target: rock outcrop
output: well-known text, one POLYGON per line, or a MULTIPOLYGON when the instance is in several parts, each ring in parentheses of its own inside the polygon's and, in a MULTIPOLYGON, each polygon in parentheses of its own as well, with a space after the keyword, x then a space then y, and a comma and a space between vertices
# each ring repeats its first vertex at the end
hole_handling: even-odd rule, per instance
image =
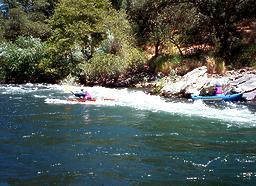
POLYGON ((228 93, 229 92, 244 92, 244 98, 251 101, 256 99, 256 70, 248 68, 242 69, 238 71, 229 71, 223 75, 218 75, 214 74, 212 75, 207 73, 207 67, 203 66, 193 70, 182 77, 178 77, 173 80, 167 79, 166 80, 165 86, 161 89, 160 94, 161 94, 167 97, 185 97, 188 95, 199 95, 202 89, 206 89, 213 86, 217 83, 222 84, 224 92, 228 93))

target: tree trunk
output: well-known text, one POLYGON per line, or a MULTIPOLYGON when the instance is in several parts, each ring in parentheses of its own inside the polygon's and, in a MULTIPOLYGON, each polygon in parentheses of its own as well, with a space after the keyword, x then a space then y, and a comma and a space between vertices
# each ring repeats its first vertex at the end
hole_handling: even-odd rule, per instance
POLYGON ((161 43, 161 42, 159 39, 155 45, 155 57, 158 57, 159 55, 159 51, 161 50, 159 50, 161 43))
POLYGON ((170 39, 172 44, 174 44, 177 48, 179 52, 181 57, 185 56, 184 55, 180 47, 175 41, 175 40, 171 38, 172 39, 170 39))

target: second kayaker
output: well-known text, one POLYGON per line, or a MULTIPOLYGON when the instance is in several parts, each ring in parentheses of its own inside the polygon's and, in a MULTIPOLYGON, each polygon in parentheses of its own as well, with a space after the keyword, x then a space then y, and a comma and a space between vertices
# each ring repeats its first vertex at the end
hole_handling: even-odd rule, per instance
POLYGON ((223 94, 224 93, 222 89, 222 86, 218 83, 216 84, 215 85, 215 95, 223 94))

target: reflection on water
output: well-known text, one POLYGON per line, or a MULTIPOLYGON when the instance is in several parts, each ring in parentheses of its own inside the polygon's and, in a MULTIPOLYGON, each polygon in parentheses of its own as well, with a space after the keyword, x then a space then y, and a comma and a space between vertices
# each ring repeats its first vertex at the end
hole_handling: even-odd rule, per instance
POLYGON ((167 101, 159 97, 146 95, 142 92, 125 89, 108 89, 100 87, 87 88, 97 98, 107 97, 116 99, 113 103, 87 104, 70 104, 65 100, 71 95, 66 92, 62 86, 54 85, 29 85, 0 85, 0 185, 85 185, 85 183, 89 185, 171 185, 201 184, 210 185, 254 185, 256 180, 256 149, 255 106, 246 104, 215 103, 167 101))

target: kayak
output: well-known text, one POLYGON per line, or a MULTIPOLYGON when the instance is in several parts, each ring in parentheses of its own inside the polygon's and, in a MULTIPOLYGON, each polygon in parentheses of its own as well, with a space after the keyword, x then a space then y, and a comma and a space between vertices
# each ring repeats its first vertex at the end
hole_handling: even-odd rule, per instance
POLYGON ((94 102, 97 100, 95 99, 89 99, 89 100, 77 98, 68 98, 67 101, 78 102, 94 102))
POLYGON ((213 96, 191 96, 192 100, 199 100, 214 101, 240 101, 242 100, 243 93, 239 93, 235 94, 220 94, 213 96))
POLYGON ((63 100, 59 99, 49 99, 48 97, 45 101, 46 103, 53 104, 77 104, 100 105, 115 105, 115 99, 109 98, 96 98, 95 100, 95 98, 88 100, 77 98, 68 98, 63 100))
POLYGON ((87 99, 73 98, 68 98, 67 101, 74 102, 89 102, 90 103, 98 101, 114 101, 114 99, 110 98, 94 99, 96 98, 85 100, 87 99))

